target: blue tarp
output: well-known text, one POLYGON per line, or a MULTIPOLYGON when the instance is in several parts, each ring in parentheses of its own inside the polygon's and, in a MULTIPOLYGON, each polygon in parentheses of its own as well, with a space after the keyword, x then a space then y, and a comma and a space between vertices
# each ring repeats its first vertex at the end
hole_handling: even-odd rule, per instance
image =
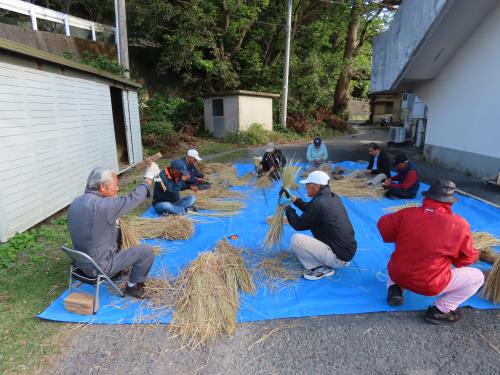
MULTIPOLYGON (((390 311, 424 310, 434 299, 405 292, 405 303, 399 307, 391 307, 386 302, 386 267, 394 244, 383 244, 376 226, 379 217, 386 213, 383 208, 402 204, 402 201, 385 199, 381 200, 352 198, 342 198, 355 230, 358 250, 349 267, 338 271, 333 277, 316 281, 301 280, 285 283, 282 287, 269 289, 265 283, 259 286, 255 296, 242 295, 238 321, 245 322, 281 318, 390 311)), ((239 237, 233 244, 249 249, 249 253, 270 255, 269 251, 263 249, 262 241, 269 227, 265 222, 266 216, 273 215, 276 205, 279 186, 276 182, 271 189, 259 189, 249 186, 234 188, 246 194, 246 207, 236 216, 223 218, 198 216, 200 222, 196 222, 194 236, 186 241, 150 240, 146 242, 162 246, 162 254, 156 257, 151 272, 152 278, 166 272, 174 276, 201 253, 213 247, 218 240, 236 233, 239 237)), ((101 306, 96 315, 88 317, 71 313, 64 309, 63 300, 67 295, 67 291, 52 303, 39 317, 44 319, 69 322, 90 322, 98 324, 124 324, 157 321, 167 323, 171 317, 168 311, 149 310, 147 303, 113 295, 108 288, 101 288, 100 302, 101 306)), ((468 220, 473 231, 488 231, 500 238, 500 209, 471 198, 458 195, 459 200, 453 207, 454 211, 468 220)), ((272 254, 287 251, 290 238, 296 232, 288 225, 284 225, 284 239, 278 249, 273 250, 272 254)), ((479 309, 494 309, 500 307, 475 296, 465 303, 479 309)), ((342 162, 334 165, 350 169, 365 168, 362 164, 351 162, 342 162)), ((236 164, 239 175, 245 174, 254 167, 249 164, 236 164)), ((473 266, 483 269, 492 268, 488 263, 478 262, 473 266)), ((93 293, 93 286, 83 285, 78 289, 93 293)), ((151 207, 145 212, 144 217, 156 217, 151 207)), ((297 194, 305 196, 305 190, 302 186, 297 194)), ((420 191, 415 201, 421 201, 422 197, 420 191)), ((421 190, 426 190, 428 186, 422 185, 421 190)))

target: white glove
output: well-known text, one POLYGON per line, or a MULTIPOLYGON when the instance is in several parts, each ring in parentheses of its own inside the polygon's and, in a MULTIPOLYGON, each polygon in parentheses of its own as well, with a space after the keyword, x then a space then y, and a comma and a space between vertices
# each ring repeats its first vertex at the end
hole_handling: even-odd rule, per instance
POLYGON ((146 169, 145 173, 144 178, 154 180, 155 176, 159 175, 160 173, 160 169, 156 163, 154 162, 152 162, 150 166, 146 169))

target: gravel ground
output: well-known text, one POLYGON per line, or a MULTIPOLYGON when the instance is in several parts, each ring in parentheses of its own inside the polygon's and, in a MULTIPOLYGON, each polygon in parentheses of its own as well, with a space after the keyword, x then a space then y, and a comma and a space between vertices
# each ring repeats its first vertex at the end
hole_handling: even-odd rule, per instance
MULTIPOLYGON (((464 308, 464 319, 452 326, 436 326, 424 323, 421 312, 387 313, 315 317, 288 319, 241 324, 231 338, 224 337, 196 350, 183 349, 178 337, 172 337, 165 326, 83 326, 71 329, 63 354, 53 359, 51 367, 44 373, 57 374, 240 374, 400 374, 422 375, 441 374, 500 374, 500 310, 478 311, 464 308)), ((385 130, 362 128, 357 135, 343 137, 327 142, 331 161, 367 159, 366 143, 370 141, 384 141, 388 135, 385 130)), ((418 155, 412 150, 407 150, 422 172, 424 182, 441 175, 451 178, 464 190, 500 204, 500 193, 474 178, 444 168, 428 166, 419 161, 418 155)), ((305 145, 291 145, 282 148, 287 155, 299 159, 305 156, 305 145)), ((253 150, 257 156, 262 150, 253 150)), ((389 149, 390 154, 398 149, 389 149)))

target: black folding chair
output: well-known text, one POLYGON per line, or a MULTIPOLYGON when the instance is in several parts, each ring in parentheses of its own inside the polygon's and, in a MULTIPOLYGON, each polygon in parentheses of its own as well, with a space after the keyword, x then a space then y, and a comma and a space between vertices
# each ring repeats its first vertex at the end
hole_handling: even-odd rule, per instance
POLYGON ((121 274, 121 272, 117 272, 112 275, 107 275, 90 256, 83 252, 68 248, 67 246, 62 246, 61 248, 63 252, 65 252, 72 261, 70 268, 69 285, 69 292, 70 294, 73 287, 74 279, 86 284, 95 285, 96 289, 93 309, 93 313, 96 314, 96 301, 98 301, 100 284, 107 281, 119 295, 123 297, 124 294, 118 287, 112 279, 121 274), (97 276, 94 277, 87 275, 81 268, 95 269, 97 276))

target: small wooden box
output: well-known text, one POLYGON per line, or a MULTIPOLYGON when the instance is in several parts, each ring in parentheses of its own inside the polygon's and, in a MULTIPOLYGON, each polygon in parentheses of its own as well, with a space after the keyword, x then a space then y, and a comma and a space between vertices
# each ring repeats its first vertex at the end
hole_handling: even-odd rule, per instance
MULTIPOLYGON (((86 315, 91 315, 95 312, 93 310, 95 297, 87 293, 83 293, 75 292, 67 296, 64 300, 64 305, 65 309, 69 311, 77 314, 86 315)), ((97 311, 99 307, 99 301, 95 301, 95 310, 97 311)))

